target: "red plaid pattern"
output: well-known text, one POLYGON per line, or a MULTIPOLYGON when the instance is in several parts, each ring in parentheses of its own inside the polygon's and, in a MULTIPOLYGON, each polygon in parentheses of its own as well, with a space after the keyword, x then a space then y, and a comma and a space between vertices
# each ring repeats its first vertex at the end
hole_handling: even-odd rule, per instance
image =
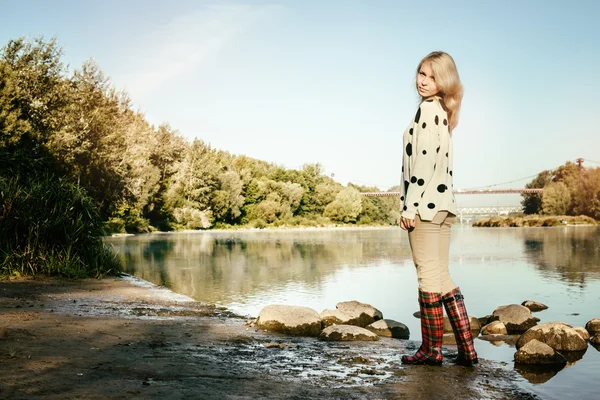
POLYGON ((402 356, 401 361, 406 364, 417 364, 440 365, 442 362, 443 318, 442 295, 437 293, 425 292, 419 290, 419 300, 421 316, 421 322, 422 344, 417 352, 412 356, 402 356))
POLYGON ((457 363, 465 365, 471 365, 478 362, 473 340, 469 319, 464 302, 464 298, 459 288, 457 287, 443 296, 444 307, 449 318, 456 340, 458 351, 457 363))

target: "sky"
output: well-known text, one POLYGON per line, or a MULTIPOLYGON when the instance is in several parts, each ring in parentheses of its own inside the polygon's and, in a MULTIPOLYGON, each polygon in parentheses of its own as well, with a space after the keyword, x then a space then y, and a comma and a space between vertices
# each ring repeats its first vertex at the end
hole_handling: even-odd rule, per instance
MULTIPOLYGON (((297 169, 308 163, 321 163, 326 174, 345 185, 349 182, 386 189, 400 183, 403 133, 418 107, 419 98, 414 88, 415 70, 420 60, 431 51, 444 50, 454 57, 465 91, 459 124, 454 133, 454 187, 461 190, 506 183, 493 188, 522 187, 540 171, 554 168, 580 157, 585 159, 584 166, 600 167, 600 139, 598 119, 600 115, 600 32, 597 28, 600 2, 592 0, 416 1, 255 1, 61 0, 27 1, 0 0, 0 45, 20 36, 57 38, 71 72, 93 57, 115 86, 128 92, 134 105, 153 125, 167 123, 189 141, 200 139, 215 148, 297 169)), ((497 197, 492 202, 518 203, 519 196, 497 197)))

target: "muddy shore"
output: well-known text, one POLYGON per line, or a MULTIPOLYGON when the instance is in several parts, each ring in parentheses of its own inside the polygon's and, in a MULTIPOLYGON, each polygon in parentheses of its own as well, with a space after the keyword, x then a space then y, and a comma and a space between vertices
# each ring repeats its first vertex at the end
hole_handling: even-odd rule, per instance
POLYGON ((106 278, 102 280, 56 280, 52 279, 0 281, 0 399, 9 399, 263 399, 537 399, 517 385, 518 375, 511 365, 484 360, 474 369, 455 366, 450 361, 456 352, 448 348, 443 367, 402 366, 399 355, 414 351, 419 343, 392 339, 371 343, 334 343, 263 332, 247 325, 248 320, 216 307, 198 302, 152 285, 130 279, 106 278))

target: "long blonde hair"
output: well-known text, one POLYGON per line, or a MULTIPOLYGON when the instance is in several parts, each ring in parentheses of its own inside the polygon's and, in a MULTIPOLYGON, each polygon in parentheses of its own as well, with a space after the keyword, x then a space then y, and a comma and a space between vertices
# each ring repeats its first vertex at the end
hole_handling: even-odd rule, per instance
POLYGON ((458 123, 461 104, 463 96, 463 87, 461 83, 457 68, 453 59, 449 54, 440 51, 436 51, 429 54, 421 60, 417 68, 417 77, 421 68, 424 63, 429 63, 439 91, 438 96, 442 99, 442 103, 448 114, 450 133, 456 127, 458 123))

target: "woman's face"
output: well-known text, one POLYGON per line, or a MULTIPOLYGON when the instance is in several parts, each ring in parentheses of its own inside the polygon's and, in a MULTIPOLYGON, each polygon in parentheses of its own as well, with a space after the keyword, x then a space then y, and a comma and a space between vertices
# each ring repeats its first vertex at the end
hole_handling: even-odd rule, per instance
POLYGON ((417 78, 417 89, 419 93, 422 97, 426 98, 437 95, 439 92, 429 61, 422 64, 422 65, 418 73, 417 78))

